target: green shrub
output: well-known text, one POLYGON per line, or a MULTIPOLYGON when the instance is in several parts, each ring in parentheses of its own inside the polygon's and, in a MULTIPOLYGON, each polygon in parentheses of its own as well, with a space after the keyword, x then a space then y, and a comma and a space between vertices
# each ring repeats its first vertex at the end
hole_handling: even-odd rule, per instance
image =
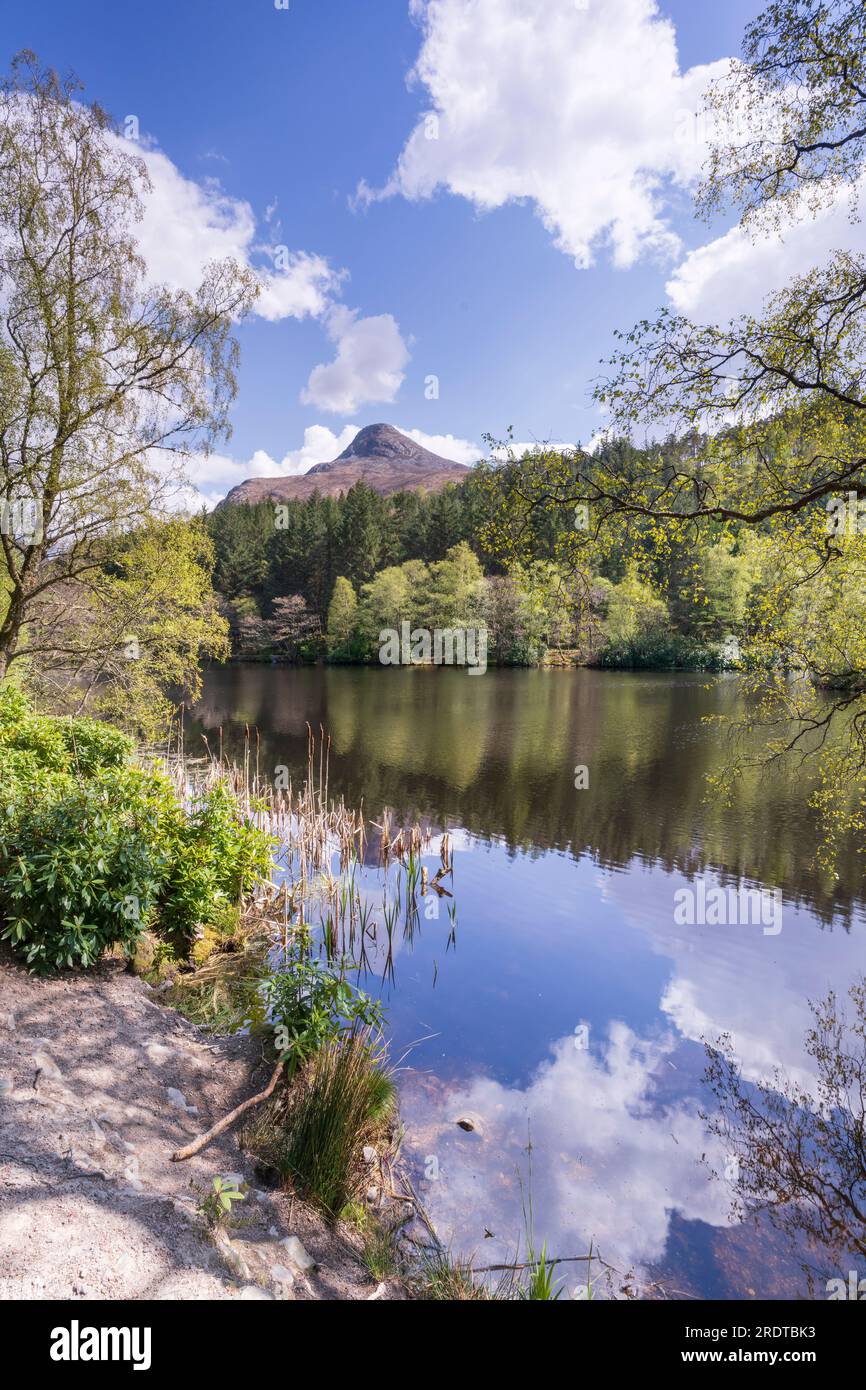
POLYGON ((263 997, 269 1023, 274 1030, 276 1050, 285 1058, 291 1075, 323 1046, 355 1030, 358 1026, 382 1028, 382 1004, 355 987, 345 978, 345 967, 338 973, 314 959, 303 956, 289 960, 284 968, 273 972, 263 983, 263 997))
POLYGON ((266 873, 270 863, 270 839, 244 815, 232 790, 220 781, 206 791, 189 810, 181 804, 168 777, 132 765, 132 741, 112 727, 89 719, 55 718, 33 714, 23 693, 9 681, 0 685, 0 932, 36 971, 91 965, 108 949, 118 946, 131 956, 140 933, 147 925, 168 939, 175 950, 188 951, 199 928, 216 920, 266 873))
POLYGON ((72 785, 59 796, 41 796, 22 804, 16 816, 0 825, 0 866, 3 870, 0 898, 4 919, 2 933, 36 973, 94 964, 108 948, 118 946, 131 955, 141 931, 151 920, 165 867, 160 853, 149 834, 145 807, 136 797, 125 773, 105 772, 91 782, 72 785))
POLYGON ((127 735, 107 724, 93 719, 61 719, 56 721, 71 764, 79 776, 88 777, 100 769, 121 767, 129 763, 134 751, 133 741, 127 735))
POLYGON ((8 785, 14 780, 32 780, 42 773, 88 778, 101 769, 122 767, 130 761, 134 748, 131 739, 111 726, 89 718, 64 718, 38 715, 33 712, 24 693, 10 681, 0 682, 0 777, 8 785))
POLYGON ((163 817, 158 832, 168 865, 165 883, 160 899, 159 929, 178 950, 185 952, 191 946, 198 928, 217 921, 232 903, 237 903, 267 872, 270 864, 271 838, 242 815, 235 795, 225 783, 217 783, 201 797, 190 813, 183 814, 178 806, 174 815, 163 817))
POLYGON ((652 631, 609 643, 597 654, 596 665, 608 669, 653 670, 687 670, 701 672, 718 672, 724 669, 724 660, 719 650, 693 639, 675 633, 652 631))

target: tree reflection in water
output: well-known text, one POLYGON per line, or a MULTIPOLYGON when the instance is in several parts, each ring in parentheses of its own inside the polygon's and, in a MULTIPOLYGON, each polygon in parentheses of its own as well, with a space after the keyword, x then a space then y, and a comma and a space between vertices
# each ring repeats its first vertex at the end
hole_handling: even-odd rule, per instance
POLYGON ((708 1045, 707 1080, 717 1100, 719 1111, 705 1116, 711 1133, 721 1139, 728 1155, 725 1175, 733 1185, 735 1214, 741 1219, 765 1217, 798 1243, 837 1254, 866 1255, 866 980, 862 977, 849 988, 850 1007, 833 992, 820 1002, 809 1004, 815 1021, 805 1036, 805 1051, 811 1062, 815 1080, 811 1087, 793 1081, 777 1070, 769 1081, 745 1081, 725 1035, 714 1046, 708 1045))

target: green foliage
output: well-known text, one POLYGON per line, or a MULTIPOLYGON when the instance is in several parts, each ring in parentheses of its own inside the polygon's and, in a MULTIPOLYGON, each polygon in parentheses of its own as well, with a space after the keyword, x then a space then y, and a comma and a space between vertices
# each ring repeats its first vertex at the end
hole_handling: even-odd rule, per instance
POLYGON ((154 830, 167 867, 159 904, 160 930, 181 954, 190 949, 197 927, 217 921, 231 903, 236 903, 266 874, 270 861, 270 839, 240 812, 236 796, 224 782, 216 782, 185 811, 176 802, 165 807, 154 830))
POLYGON ((232 791, 221 781, 209 787, 188 809, 181 804, 168 777, 131 764, 132 745, 124 735, 94 721, 36 716, 18 689, 6 681, 0 685, 0 930, 35 972, 94 964, 107 949, 118 947, 131 956, 141 932, 152 926, 178 950, 187 951, 199 926, 215 920, 266 872, 269 862, 269 839, 243 815, 232 791))
POLYGON ((635 638, 666 627, 669 621, 667 605, 649 586, 639 578, 634 566, 630 565, 621 583, 609 587, 607 614, 607 632, 612 643, 626 643, 635 638))
POLYGON ((395 1242, 395 1231, 387 1225, 376 1214, 371 1214, 364 1225, 362 1233, 362 1257, 367 1268, 375 1280, 384 1281, 397 1278, 401 1272, 401 1265, 395 1242))
POLYGON ((356 632, 364 651, 374 656, 377 651, 380 631, 386 628, 399 630, 402 622, 406 621, 413 625, 420 620, 429 574, 426 566, 416 561, 399 567, 388 567, 382 570, 362 588, 356 632))
POLYGON ((412 1283, 417 1296, 426 1301, 495 1301, 500 1295, 475 1276, 471 1261, 455 1256, 443 1249, 435 1249, 424 1255, 413 1275, 412 1283))
POLYGON ((141 929, 151 922, 164 868, 161 853, 147 832, 145 801, 130 769, 100 771, 90 782, 73 783, 64 794, 24 801, 13 821, 4 820, 0 836, 0 865, 4 871, 0 899, 4 922, 2 933, 35 972, 94 965, 108 947, 119 946, 131 955, 141 929))
POLYGON ((343 576, 337 576, 327 616, 327 648, 330 659, 335 662, 358 660, 363 653, 357 633, 357 617, 358 601, 356 592, 350 581, 343 576))
POLYGON ((277 1049, 288 1065, 290 1075, 325 1045, 353 1032, 358 1026, 382 1028, 382 1004, 350 984, 343 973, 338 974, 314 959, 303 956, 289 961, 286 966, 269 976, 262 987, 269 1022, 274 1030, 277 1049))
MULTIPOLYGON (((200 693, 200 663, 205 659, 222 659, 228 656, 227 623, 218 611, 212 585, 213 545, 201 519, 173 518, 167 521, 147 520, 107 550, 102 568, 90 580, 86 616, 79 627, 68 624, 63 636, 64 655, 72 651, 67 699, 78 709, 83 687, 87 692, 86 708, 130 732, 136 739, 156 740, 168 722, 179 694, 191 701, 200 693)), ((53 705, 57 702, 57 673, 50 691, 53 705)))
POLYGON ((211 1190, 204 1195, 199 1203, 199 1211, 209 1226, 213 1229, 226 1223, 231 1217, 235 1203, 245 1200, 247 1188, 245 1183, 240 1187, 232 1180, 218 1176, 213 1179, 211 1190))
POLYGON ((639 634, 631 638, 609 642, 598 652, 596 664, 607 669, 642 670, 686 670, 704 672, 718 672, 724 669, 724 660, 718 648, 706 645, 696 640, 674 633, 657 631, 639 634))
POLYGON ((442 560, 431 564, 429 593, 423 595, 420 605, 426 612, 426 626, 431 627, 469 626, 478 622, 481 615, 483 569, 468 543, 462 541, 449 549, 442 560))
POLYGON ((78 80, 41 67, 32 52, 18 54, 0 85, 0 231, 4 303, 15 308, 0 320, 0 448, 3 497, 33 499, 44 523, 28 536, 4 536, 0 572, 0 678, 16 667, 72 712, 98 708, 135 726, 174 679, 194 687, 200 654, 219 653, 223 634, 210 587, 207 537, 202 524, 169 517, 169 496, 179 478, 168 476, 165 460, 191 458, 227 432, 229 409, 235 393, 238 347, 232 331, 260 292, 255 273, 229 258, 208 261, 194 290, 148 284, 135 233, 149 188, 145 162, 119 140, 100 105, 83 100, 78 80), (138 638, 141 659, 127 660, 126 634, 138 638))
POLYGON ((369 1223, 369 1209, 362 1200, 354 1200, 347 1203, 341 1210, 339 1214, 339 1219, 356 1230, 363 1233, 369 1223))
POLYGON ((536 664, 544 654, 541 634, 536 631, 524 588, 513 575, 491 577, 485 582, 484 603, 484 619, 487 626, 492 655, 498 664, 520 666, 536 664))
POLYGON ((748 632, 752 600, 769 548, 768 537, 731 524, 688 533, 649 515, 627 526, 610 521, 602 532, 578 524, 571 499, 577 463, 599 484, 623 471, 631 478, 656 469, 662 487, 694 466, 695 439, 689 435, 641 450, 623 440, 606 440, 590 455, 536 451, 512 462, 481 465, 465 481, 435 494, 402 493, 388 498, 311 498, 286 504, 284 524, 275 530, 273 505, 222 508, 208 521, 217 554, 215 576, 232 623, 236 651, 253 656, 269 650, 266 631, 272 604, 288 594, 305 601, 324 623, 328 659, 333 662, 376 661, 379 631, 402 624, 431 628, 487 624, 491 658, 501 665, 537 665, 551 648, 575 650, 591 661, 606 637, 620 641, 659 625, 680 636, 709 642, 748 632), (363 513, 365 527, 376 530, 370 553, 377 558, 376 572, 341 547, 363 513), (253 533, 263 560, 256 580, 243 590, 238 580, 253 533))
POLYGON ((557 1301, 562 1295, 562 1278, 557 1279, 553 1274, 554 1267, 550 1262, 545 1244, 538 1256, 533 1258, 524 1281, 519 1287, 519 1298, 525 1301, 557 1301))
POLYGON ((40 716, 34 713, 25 692, 11 680, 0 682, 0 788, 11 789, 12 783, 26 773, 35 778, 42 774, 61 774, 88 777, 101 768, 119 767, 128 761, 133 749, 132 741, 121 732, 105 724, 86 718, 74 719, 40 716))
POLYGON ((218 591, 233 603, 242 597, 252 597, 263 612, 275 596, 290 594, 301 595, 325 625, 337 578, 345 579, 356 591, 382 569, 416 559, 428 564, 443 559, 450 548, 467 541, 484 561, 484 553, 478 548, 481 496, 471 476, 464 482, 430 494, 407 492, 384 498, 361 482, 339 499, 318 495, 280 505, 278 518, 273 503, 222 507, 210 514, 206 521, 215 550, 214 582, 218 591))

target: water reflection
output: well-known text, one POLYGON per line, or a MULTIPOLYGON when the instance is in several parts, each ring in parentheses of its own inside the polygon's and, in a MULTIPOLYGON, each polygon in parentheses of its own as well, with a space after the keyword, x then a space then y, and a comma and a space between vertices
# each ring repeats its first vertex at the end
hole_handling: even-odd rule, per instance
POLYGON ((692 1099, 661 1099, 655 1082, 662 1068, 688 1064, 672 1034, 653 1043, 639 1037, 623 1022, 612 1022, 604 1036, 587 1050, 577 1046, 574 1033, 556 1041, 525 1087, 509 1086, 489 1076, 477 1076, 453 1090, 419 1085, 407 1088, 404 1111, 416 1149, 423 1153, 426 1179, 421 1185, 423 1200, 438 1229, 460 1233, 461 1245, 495 1261, 514 1258, 516 1210, 521 1202, 517 1173, 527 1174, 527 1131, 534 1153, 532 1186, 536 1231, 556 1232, 556 1252, 569 1257, 588 1250, 591 1239, 605 1260, 624 1274, 646 1271, 662 1258, 667 1244, 670 1211, 715 1225, 726 1223, 730 1197, 720 1184, 709 1181, 703 1153, 724 1164, 722 1148, 708 1137, 692 1099), (467 1109, 482 1117, 482 1134, 464 1133, 453 1120, 467 1109))
MULTIPOLYGON (((235 669, 211 672, 198 716, 212 743, 220 724, 227 750, 240 752, 244 723, 259 727, 261 771, 284 764, 299 778, 306 763, 307 723, 331 735, 331 790, 378 820, 385 805, 405 824, 417 818, 452 829, 457 934, 446 911, 421 915, 411 939, 397 938, 393 978, 371 951, 371 971, 383 981, 396 1054, 420 1036, 402 1085, 402 1107, 425 1203, 446 1237, 491 1262, 514 1251, 521 1224, 517 1168, 524 1168, 528 1122, 531 1126, 536 1233, 560 1254, 579 1254, 594 1238, 608 1262, 686 1292, 719 1297, 773 1296, 807 1291, 796 1258, 771 1235, 729 1225, 729 1186, 711 1178, 708 1164, 723 1172, 725 1159, 699 1113, 710 1101, 703 1084, 704 1042, 729 1032, 744 1079, 766 1081, 779 1065, 808 1091, 815 1081, 802 1042, 810 1021, 807 999, 846 990, 860 967, 862 861, 849 845, 835 882, 815 866, 816 831, 807 806, 809 785, 790 774, 745 776, 734 808, 706 801, 705 777, 725 751, 705 716, 741 709, 736 680, 578 672, 491 672, 469 681, 462 672, 235 669), (689 926, 676 923, 675 894, 698 875, 710 886, 744 882, 782 892, 782 930, 770 936, 754 925, 689 926), (480 1115, 483 1133, 464 1133, 453 1121, 466 1108, 480 1115), (574 789, 575 765, 589 766, 589 789, 574 789)), ((382 896, 375 868, 366 869, 369 900, 382 896)))
POLYGON ((512 850, 555 849, 594 856, 604 866, 625 866, 636 856, 667 868, 694 872, 709 864, 762 883, 782 886, 791 899, 807 901, 823 920, 846 919, 861 895, 863 863, 852 846, 840 859, 836 880, 814 863, 816 826, 807 804, 812 787, 808 769, 745 773, 734 807, 706 799, 705 775, 720 766, 726 750, 723 736, 704 722, 710 716, 740 714, 743 701, 736 678, 584 671, 490 671, 480 680, 449 670, 290 669, 240 665, 212 670, 187 741, 194 748, 204 727, 212 740, 223 725, 226 749, 240 754, 245 723, 260 730, 262 768, 285 765, 301 774, 306 764, 307 725, 324 728, 332 742, 332 786, 354 805, 362 799, 374 815, 386 804, 407 820, 419 815, 456 824, 479 836, 501 836, 512 850), (573 770, 580 763, 589 767, 589 788, 576 791, 573 770))

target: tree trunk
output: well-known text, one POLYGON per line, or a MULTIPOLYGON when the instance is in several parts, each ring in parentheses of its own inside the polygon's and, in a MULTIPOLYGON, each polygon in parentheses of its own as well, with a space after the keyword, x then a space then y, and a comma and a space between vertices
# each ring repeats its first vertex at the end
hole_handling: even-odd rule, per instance
POLYGON ((19 639, 24 617, 24 606, 20 593, 15 593, 10 597, 8 609, 0 625, 0 680, 5 677, 14 658, 19 639))

